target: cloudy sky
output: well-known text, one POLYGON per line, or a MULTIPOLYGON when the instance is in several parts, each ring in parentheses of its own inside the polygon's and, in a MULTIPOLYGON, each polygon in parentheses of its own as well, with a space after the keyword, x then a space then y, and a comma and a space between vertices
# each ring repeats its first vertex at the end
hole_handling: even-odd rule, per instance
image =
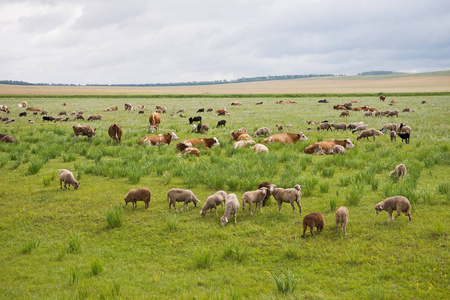
POLYGON ((450 0, 444 0, 270 0, 28 0, 0 0, 0 80, 19 80, 31 82, 88 84, 151 83, 215 80, 272 75, 321 74, 325 73, 353 75, 364 71, 383 70, 415 72, 450 70, 450 0))

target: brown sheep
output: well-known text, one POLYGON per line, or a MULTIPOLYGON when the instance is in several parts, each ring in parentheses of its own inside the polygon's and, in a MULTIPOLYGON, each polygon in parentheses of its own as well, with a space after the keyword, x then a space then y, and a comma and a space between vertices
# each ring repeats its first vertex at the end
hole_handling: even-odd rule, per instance
POLYGON ((340 226, 344 233, 345 236, 347 234, 346 227, 349 217, 349 212, 347 208, 343 206, 342 206, 338 208, 335 213, 335 224, 336 234, 338 234, 338 229, 340 226))
POLYGON ((368 141, 370 136, 374 137, 373 138, 373 141, 375 141, 375 136, 381 135, 385 135, 382 132, 372 128, 367 130, 362 131, 362 132, 359 137, 358 135, 357 141, 363 138, 367 138, 368 141))
POLYGON ((133 208, 137 208, 137 201, 143 201, 145 204, 145 208, 146 210, 149 206, 150 201, 151 203, 151 191, 147 188, 140 188, 136 189, 131 189, 126 195, 124 199, 124 200, 127 206, 128 202, 132 202, 133 208))
POLYGON ((313 230, 315 226, 317 228, 317 232, 321 232, 323 229, 325 225, 325 221, 321 213, 310 213, 303 218, 303 233, 301 237, 304 238, 306 237, 305 233, 307 229, 307 227, 310 227, 310 231, 313 238, 314 236, 313 230))

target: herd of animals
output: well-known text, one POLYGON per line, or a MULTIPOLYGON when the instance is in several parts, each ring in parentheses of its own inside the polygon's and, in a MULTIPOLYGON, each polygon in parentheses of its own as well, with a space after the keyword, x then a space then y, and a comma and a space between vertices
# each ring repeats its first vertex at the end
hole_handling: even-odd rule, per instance
MULTIPOLYGON (((262 182, 255 191, 249 191, 243 194, 242 204, 243 216, 248 203, 250 215, 253 215, 253 204, 261 211, 267 200, 272 195, 277 202, 280 213, 282 203, 290 203, 295 214, 295 203, 301 215, 301 187, 298 183, 292 188, 281 188, 267 182, 262 182)), ((269 127, 261 127, 251 136, 245 128, 230 132, 230 139, 235 141, 232 147, 239 148, 255 144, 252 148, 259 153, 265 153, 269 151, 265 144, 275 143, 290 144, 309 139, 302 133, 283 132, 271 135, 269 127), (265 137, 260 143, 256 143, 253 139, 261 136, 265 137)), ((351 124, 307 121, 309 125, 318 124, 317 130, 350 130, 354 132, 361 132, 356 140, 372 137, 375 141, 375 136, 383 135, 383 131, 389 130, 391 141, 395 141, 398 134, 404 142, 409 143, 411 128, 403 123, 399 124, 391 123, 385 124, 381 130, 370 128, 363 121, 351 124)), ((232 214, 237 224, 237 213, 240 207, 240 202, 235 194, 228 194, 224 191, 220 191, 208 197, 200 212, 203 217, 214 208, 217 216, 217 206, 225 205, 224 214, 219 221, 222 226, 227 224, 232 214)), ((349 139, 339 140, 332 139, 311 144, 303 150, 307 154, 327 155, 326 154, 340 155, 344 154, 346 149, 350 149, 355 146, 349 139)), ((410 203, 404 196, 394 196, 386 199, 376 205, 375 209, 377 214, 381 211, 387 211, 389 216, 388 221, 395 220, 403 211, 411 222, 410 203), (397 215, 392 217, 393 210, 397 211, 397 215)), ((200 150, 195 147, 203 146, 204 150, 220 144, 217 138, 200 138, 184 140, 176 145, 176 149, 180 151, 179 157, 185 154, 200 156, 200 150)), ((183 202, 183 208, 188 209, 188 205, 191 201, 196 207, 200 201, 192 191, 174 188, 167 192, 167 199, 170 212, 172 207, 177 211, 176 202, 183 202)), ((85 120, 83 111, 73 112, 74 119, 62 119, 62 116, 67 115, 66 111, 60 112, 56 118, 48 116, 48 112, 39 108, 27 107, 28 103, 24 101, 16 106, 30 110, 35 115, 39 113, 43 116, 43 121, 66 121, 85 120)), ((126 204, 132 202, 133 208, 137 208, 137 201, 143 201, 147 209, 151 200, 151 192, 148 188, 130 189, 124 199, 126 204)), ((152 146, 163 144, 168 146, 172 141, 179 139, 174 132, 143 137, 137 143, 152 146)), ((319 232, 323 229, 325 222, 322 214, 313 212, 303 218, 303 238, 309 226, 312 237, 314 227, 319 232)), ((59 177, 61 190, 63 182, 65 190, 73 186, 75 190, 81 185, 69 170, 61 169, 59 177)), ((343 206, 337 209, 335 213, 335 227, 337 233, 339 226, 346 235, 346 227, 349 217, 349 210, 343 206)), ((168 109, 162 106, 156 106, 156 111, 149 115, 149 127, 151 133, 159 129, 162 114, 166 113, 168 109)), ((78 124, 73 127, 75 144, 79 135, 93 139, 96 130, 90 126, 82 126, 78 124)), ((193 125, 192 130, 203 134, 209 131, 209 124, 202 124, 202 116, 189 117, 189 124, 193 125)), ((109 136, 120 143, 122 138, 122 128, 117 124, 112 124, 108 130, 109 136)), ((398 116, 398 110, 390 112, 381 112, 366 105, 352 110, 367 110, 376 115, 398 116)), ((405 164, 399 164, 391 174, 403 179, 406 174, 406 168, 405 164)), ((126 103, 124 106, 125 110, 139 110, 139 114, 143 113, 144 106, 136 106, 126 103)), ((18 142, 14 137, 0 133, 0 142, 18 142)), ((352 103, 341 105, 333 106, 334 109, 345 109, 346 114, 340 116, 348 116, 352 103)), ((88 121, 102 120, 102 114, 88 116, 88 121)), ((229 114, 226 107, 215 112, 220 116, 229 114)), ((7 117, 0 117, 6 125, 15 120, 7 117)), ((6 105, 0 105, 0 110, 9 114, 10 110, 6 105)), ((215 127, 222 127, 226 125, 226 120, 220 120, 215 127)), ((277 104, 292 104, 296 101, 278 101, 277 104)), ((117 111, 118 107, 104 109, 106 111, 117 111)), ((238 101, 234 101, 229 105, 243 105, 238 101)), ((283 131, 283 126, 276 124, 278 131, 283 131)), ((26 116, 26 112, 20 112, 19 117, 26 116)), ((325 100, 319 100, 319 103, 329 103, 325 100)), ((180 109, 176 113, 184 113, 184 109, 180 109)), ((206 112, 212 112, 213 108, 208 108, 206 112)), ((379 101, 384 101, 385 97, 381 96, 379 101)), ((410 109, 404 109, 403 112, 410 112, 410 109)), ((205 112, 203 108, 196 113, 205 112)), ((258 101, 257 106, 264 103, 258 101)), ((29 119, 30 124, 35 123, 29 119)))

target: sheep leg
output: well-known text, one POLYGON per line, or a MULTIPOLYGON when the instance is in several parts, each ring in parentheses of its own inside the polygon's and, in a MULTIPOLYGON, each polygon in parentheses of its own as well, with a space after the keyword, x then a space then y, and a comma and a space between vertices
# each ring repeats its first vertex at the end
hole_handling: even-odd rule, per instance
POLYGON ((293 216, 295 216, 295 207, 293 202, 291 202, 291 205, 293 209, 293 216))
POLYGON ((243 213, 244 218, 245 216, 245 205, 246 201, 244 199, 242 207, 243 213))
POLYGON ((278 203, 279 213, 281 213, 281 207, 282 203, 280 200, 278 203))
POLYGON ((62 180, 60 180, 60 188, 62 191, 62 180))
POLYGON ((252 202, 250 202, 249 205, 249 210, 252 217, 253 215, 252 206, 252 202))
MULTIPOLYGON (((217 206, 214 206, 215 210, 216 216, 218 216, 217 210, 217 206)), ((211 210, 212 212, 212 209, 211 210)), ((211 213, 210 212, 210 214, 211 214, 211 213)))
POLYGON ((296 202, 299 209, 299 213, 301 217, 302 214, 302 210, 299 200, 298 202, 298 198, 296 202))
POLYGON ((314 226, 314 222, 312 225, 311 223, 310 230, 312 237, 314 237, 314 231, 313 233, 314 226))
POLYGON ((339 222, 336 222, 335 224, 335 228, 336 234, 338 234, 339 222))
POLYGON ((235 211, 234 214, 233 212, 235 224, 237 224, 237 220, 236 213, 235 211))
POLYGON ((344 235, 347 235, 346 228, 346 222, 343 222, 342 224, 342 228, 344 232, 344 235))
POLYGON ((397 208, 397 214, 396 215, 392 220, 392 221, 396 219, 397 217, 401 215, 401 210, 398 210, 397 208))

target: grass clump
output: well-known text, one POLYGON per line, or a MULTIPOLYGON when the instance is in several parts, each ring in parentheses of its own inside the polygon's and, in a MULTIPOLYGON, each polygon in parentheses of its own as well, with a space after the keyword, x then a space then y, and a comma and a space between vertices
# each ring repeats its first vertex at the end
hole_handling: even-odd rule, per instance
POLYGON ((108 228, 116 228, 122 226, 123 222, 122 214, 123 210, 121 206, 120 208, 119 206, 108 210, 106 213, 106 219, 108 224, 108 228))
POLYGON ((101 259, 97 258, 91 262, 91 270, 93 275, 96 276, 100 274, 103 270, 104 263, 101 259))
POLYGON ((346 204, 349 206, 357 206, 361 200, 363 195, 363 187, 358 185, 353 187, 352 187, 346 196, 346 204))
POLYGON ((206 249, 204 249, 197 254, 194 259, 194 264, 195 268, 200 269, 210 269, 212 265, 214 260, 214 256, 212 252, 210 250, 206 249))
POLYGON ((40 240, 39 239, 35 239, 33 240, 32 240, 25 242, 20 252, 23 254, 30 254, 33 250, 38 248, 40 244, 40 240))
POLYGON ((69 269, 69 283, 72 284, 77 283, 79 279, 79 268, 76 266, 71 266, 69 269))
POLYGON ((67 253, 79 253, 81 252, 81 248, 82 238, 80 234, 72 232, 69 236, 68 240, 67 241, 68 244, 67 253))
POLYGON ((224 248, 223 254, 223 258, 225 259, 234 260, 238 262, 243 262, 245 258, 247 255, 247 251, 244 249, 242 249, 237 245, 233 243, 228 243, 224 248))
POLYGON ((278 275, 272 275, 272 279, 274 280, 276 287, 279 293, 284 294, 293 293, 296 287, 297 283, 297 282, 294 275, 289 269, 287 272, 282 273, 278 275))

